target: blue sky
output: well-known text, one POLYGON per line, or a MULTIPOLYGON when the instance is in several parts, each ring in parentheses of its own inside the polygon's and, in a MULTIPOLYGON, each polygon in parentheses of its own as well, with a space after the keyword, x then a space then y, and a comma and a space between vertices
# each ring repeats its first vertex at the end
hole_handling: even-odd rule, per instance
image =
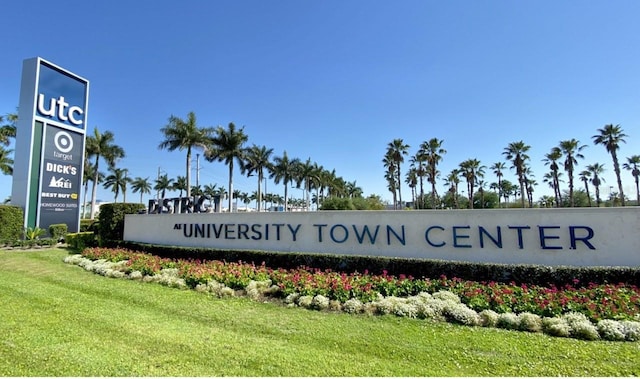
MULTIPOLYGON (((487 166, 504 159, 501 151, 511 142, 522 140, 530 145, 531 166, 538 184, 533 197, 553 193, 541 179, 546 171, 541 158, 561 140, 575 138, 588 146, 578 169, 595 162, 606 164, 605 187, 616 184, 611 160, 602 146, 593 146, 591 136, 606 124, 620 124, 629 137, 618 153, 622 159, 640 152, 640 1, 283 1, 113 1, 105 2, 32 0, 3 3, 3 36, 0 40, 0 114, 13 113, 18 105, 22 60, 39 56, 90 80, 88 129, 110 130, 128 155, 117 164, 129 169, 130 176, 155 178, 159 167, 173 177, 184 174, 186 152, 160 151, 161 129, 171 114, 182 117, 194 110, 200 126, 226 126, 230 121, 245 128, 250 144, 267 145, 279 156, 285 149, 290 157, 310 159, 363 188, 365 195, 377 194, 390 201, 381 162, 388 142, 402 137, 413 155, 421 142, 436 137, 444 140, 445 155, 440 167, 443 177, 464 160, 475 157, 487 166)), ((200 183, 227 186, 227 168, 221 163, 209 163, 201 159, 200 183)), ((255 178, 246 177, 235 174, 234 187, 249 193, 256 190, 255 178)), ((633 199, 635 190, 631 174, 623 171, 624 192, 633 199)), ((11 177, 1 176, 0 199, 11 193, 11 177)), ((112 192, 100 188, 98 199, 112 201, 112 192)), ((268 192, 283 192, 283 186, 267 182, 268 192)), ((516 183, 515 172, 509 170, 504 177, 516 183)), ((497 181, 488 169, 484 181, 497 181)), ((292 190, 292 196, 302 198, 302 190, 292 190)), ((407 201, 410 191, 405 186, 402 197, 407 201)))

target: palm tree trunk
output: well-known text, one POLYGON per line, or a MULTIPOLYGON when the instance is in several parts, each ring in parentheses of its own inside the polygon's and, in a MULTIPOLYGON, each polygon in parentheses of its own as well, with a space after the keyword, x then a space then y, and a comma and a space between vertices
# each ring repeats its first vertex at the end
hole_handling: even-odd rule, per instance
POLYGON ((287 212, 288 208, 288 184, 285 178, 285 182, 284 201, 284 212, 287 212))
POLYGON ((258 189, 257 196, 258 194, 257 203, 257 209, 259 213, 261 210, 262 193, 261 192, 262 173, 260 170, 258 173, 258 189))
POLYGON ((622 184, 621 179, 620 169, 617 155, 614 149, 613 151, 612 149, 611 153, 614 164, 614 170, 616 175, 618 187, 620 195, 621 206, 625 207, 625 202, 622 184))
POLYGON ((588 203, 589 207, 592 207, 592 204, 589 191, 588 182, 586 179, 585 182, 584 180, 586 195, 587 193, 588 203))
POLYGON ((90 212, 91 210, 90 218, 93 219, 95 218, 96 196, 97 196, 97 187, 99 175, 99 169, 98 167, 100 155, 96 155, 95 173, 92 187, 91 208, 90 212))
POLYGON ((191 161, 190 163, 191 157, 191 148, 189 145, 187 148, 186 169, 186 187, 187 187, 186 192, 186 196, 190 199, 191 195, 190 181, 191 161))
POLYGON ((397 175, 398 189, 397 187, 398 193, 398 200, 400 204, 400 209, 402 210, 403 208, 401 192, 401 187, 402 183, 401 176, 400 168, 400 164, 398 163, 397 167, 398 171, 397 170, 397 175))
POLYGON ((233 171, 233 160, 231 160, 229 164, 229 190, 228 192, 229 196, 228 205, 230 214, 232 211, 233 191, 233 183, 232 179, 233 171))

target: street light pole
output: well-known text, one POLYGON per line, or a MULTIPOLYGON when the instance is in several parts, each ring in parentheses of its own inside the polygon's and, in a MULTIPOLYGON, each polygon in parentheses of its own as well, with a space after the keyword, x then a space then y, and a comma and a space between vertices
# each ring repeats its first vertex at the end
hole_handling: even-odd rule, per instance
POLYGON ((196 187, 200 186, 199 185, 199 174, 200 170, 199 161, 200 154, 198 153, 197 152, 196 169, 196 187))

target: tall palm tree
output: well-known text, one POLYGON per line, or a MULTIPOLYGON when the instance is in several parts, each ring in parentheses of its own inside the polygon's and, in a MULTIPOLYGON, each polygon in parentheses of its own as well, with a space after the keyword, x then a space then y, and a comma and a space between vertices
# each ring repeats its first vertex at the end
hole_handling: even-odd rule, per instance
POLYGON ((412 203, 414 204, 414 208, 418 209, 417 208, 416 203, 416 189, 418 185, 418 180, 417 171, 415 167, 411 166, 407 172, 405 178, 405 182, 411 190, 412 192, 412 203))
POLYGON ((545 154, 544 163, 550 167, 552 181, 549 183, 554 190, 554 192, 556 207, 560 207, 562 199, 561 198, 561 193, 559 181, 559 169, 558 162, 562 156, 562 150, 557 147, 553 147, 549 153, 545 154))
POLYGON ((396 172, 397 168, 391 152, 388 149, 382 161, 382 162, 386 170, 385 173, 385 179, 387 180, 388 186, 389 191, 392 192, 393 198, 394 210, 398 209, 397 208, 397 192, 399 185, 397 181, 397 177, 396 172))
POLYGON ((525 207, 525 186, 526 182, 525 173, 526 162, 530 157, 526 154, 530 147, 523 142, 524 141, 510 142, 504 150, 503 155, 513 163, 511 168, 515 168, 520 186, 521 202, 522 209, 525 207))
POLYGON ((309 191, 310 192, 312 178, 315 174, 315 170, 310 158, 308 158, 305 162, 299 161, 295 169, 296 173, 295 177, 296 183, 297 188, 300 188, 304 183, 305 208, 309 211, 310 203, 309 191))
POLYGON ((132 190, 132 192, 135 193, 139 192, 140 194, 140 203, 143 203, 143 195, 146 194, 150 194, 151 192, 151 185, 149 181, 149 177, 145 178, 137 177, 136 178, 132 180, 131 184, 132 190))
POLYGON ((525 188, 529 205, 530 208, 533 208, 533 197, 534 187, 538 184, 536 180, 531 178, 533 178, 534 177, 530 167, 527 166, 525 172, 525 188))
POLYGON ((621 201, 621 206, 625 206, 625 199, 622 185, 619 162, 618 161, 617 152, 621 143, 626 143, 625 138, 627 136, 619 125, 607 124, 602 129, 598 129, 599 134, 592 136, 595 145, 604 145, 606 149, 611 155, 612 158, 618 186, 619 194, 621 201))
POLYGON ((605 169, 603 164, 596 163, 587 166, 587 170, 593 175, 591 182, 595 188, 596 200, 596 204, 599 208, 601 203, 600 194, 600 186, 604 181, 604 179, 600 178, 600 175, 604 173, 605 169))
POLYGON ((195 113, 190 111, 187 115, 186 121, 173 115, 169 117, 167 125, 160 129, 163 134, 165 139, 159 145, 159 149, 166 149, 170 151, 178 150, 181 151, 186 149, 187 153, 186 160, 186 196, 191 197, 191 185, 190 181, 191 169, 191 157, 192 149, 197 148, 202 150, 206 150, 214 129, 210 127, 206 127, 202 128, 197 126, 195 113))
POLYGON ((414 168, 418 181, 420 190, 419 191, 417 204, 419 209, 424 207, 424 179, 427 174, 426 163, 426 158, 425 153, 419 150, 414 156, 410 158, 410 165, 413 170, 414 168))
POLYGON ((462 162, 461 162, 459 166, 461 171, 460 174, 466 179, 469 198, 469 205, 470 209, 473 209, 473 200, 474 190, 476 183, 478 179, 484 177, 484 172, 485 166, 481 165, 480 161, 476 159, 468 159, 462 162))
POLYGON ((583 159, 585 157, 579 152, 588 146, 584 145, 580 145, 579 141, 575 139, 565 140, 559 142, 559 147, 565 157, 564 166, 565 170, 568 175, 570 206, 574 208, 574 195, 573 197, 574 189, 574 170, 577 163, 577 158, 583 159))
MULTIPOLYGON (((105 177, 103 185, 105 189, 110 189, 115 193, 114 202, 116 202, 120 191, 126 192, 126 184, 128 180, 127 175, 128 170, 113 167, 109 167, 109 171, 111 174, 105 177)), ((124 200, 126 202, 126 196, 124 200)))
POLYGON ((634 155, 627 158, 627 162, 623 164, 623 168, 630 171, 634 179, 636 187, 636 205, 640 207, 640 188, 639 184, 640 170, 639 168, 640 164, 640 155, 634 155))
POLYGON ((503 171, 507 168, 504 162, 494 162, 490 167, 490 168, 494 174, 495 174, 498 179, 498 181, 495 187, 498 191, 498 207, 501 207, 501 200, 502 192, 501 194, 502 184, 502 178, 504 175, 503 171))
POLYGON ((423 142, 419 147, 419 151, 426 157, 427 167, 427 174, 428 180, 431 184, 431 197, 432 209, 436 209, 436 198, 437 194, 436 189, 436 180, 439 175, 439 171, 437 169, 438 164, 442 161, 444 155, 447 151, 442 146, 444 141, 436 138, 433 138, 428 141, 423 142))
POLYGON ((398 193, 398 200, 403 208, 402 202, 401 187, 402 180, 401 169, 401 165, 404 161, 404 156, 408 155, 408 150, 410 146, 404 143, 402 139, 395 139, 387 145, 387 151, 390 157, 395 164, 396 168, 395 172, 396 174, 396 183, 398 183, 397 189, 398 193))
POLYGON ((85 150, 86 159, 94 158, 94 175, 92 188, 91 207, 91 219, 95 217, 97 186, 99 182, 98 176, 100 172, 99 169, 100 157, 107 163, 109 168, 113 168, 118 159, 124 158, 125 154, 124 150, 114 142, 114 134, 110 131, 106 131, 102 134, 95 126, 93 134, 86 137, 85 150))
POLYGON ((460 182, 460 169, 453 169, 448 175, 445 179, 445 185, 450 186, 450 192, 452 192, 453 196, 455 209, 459 209, 458 194, 458 186, 460 182))
POLYGON ((265 169, 269 171, 271 167, 271 163, 270 159, 273 152, 273 148, 268 148, 264 145, 260 147, 255 144, 247 150, 245 158, 246 162, 247 175, 252 175, 254 172, 257 173, 258 181, 257 199, 256 199, 258 211, 261 211, 262 194, 261 185, 265 173, 265 169))
POLYGON ((13 175, 13 169, 14 161, 11 157, 12 149, 6 149, 0 145, 0 171, 5 175, 13 175))
POLYGON ((591 173, 588 169, 582 171, 578 174, 580 179, 584 184, 589 206, 590 207, 592 206, 588 183, 589 183, 590 179, 591 173))
POLYGON ((237 161, 241 170, 244 171, 244 165, 246 150, 243 146, 248 141, 248 137, 244 132, 244 127, 237 129, 233 123, 229 123, 227 128, 217 127, 215 134, 210 140, 210 150, 205 152, 205 158, 211 162, 215 160, 225 163, 229 169, 229 200, 228 202, 229 212, 232 212, 233 192, 233 176, 234 162, 237 161))
POLYGON ((162 213, 162 209, 165 197, 166 191, 172 189, 173 183, 173 179, 168 178, 169 175, 165 174, 158 177, 155 182, 154 190, 158 191, 159 202, 158 207, 158 213, 162 213))
POLYGON ((275 184, 279 184, 282 180, 285 188, 284 195, 284 207, 285 213, 288 209, 288 185, 293 181, 295 174, 295 168, 299 160, 296 158, 290 160, 285 150, 283 154, 284 155, 275 157, 273 163, 272 171, 269 177, 274 180, 275 184))

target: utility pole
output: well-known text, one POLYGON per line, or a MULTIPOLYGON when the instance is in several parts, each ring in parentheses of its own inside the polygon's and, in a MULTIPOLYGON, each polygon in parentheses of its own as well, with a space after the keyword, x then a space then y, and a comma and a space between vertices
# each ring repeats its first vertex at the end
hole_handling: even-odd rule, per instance
POLYGON ((200 154, 198 153, 197 152, 196 169, 196 187, 200 186, 199 185, 199 174, 200 170, 199 161, 200 154))

